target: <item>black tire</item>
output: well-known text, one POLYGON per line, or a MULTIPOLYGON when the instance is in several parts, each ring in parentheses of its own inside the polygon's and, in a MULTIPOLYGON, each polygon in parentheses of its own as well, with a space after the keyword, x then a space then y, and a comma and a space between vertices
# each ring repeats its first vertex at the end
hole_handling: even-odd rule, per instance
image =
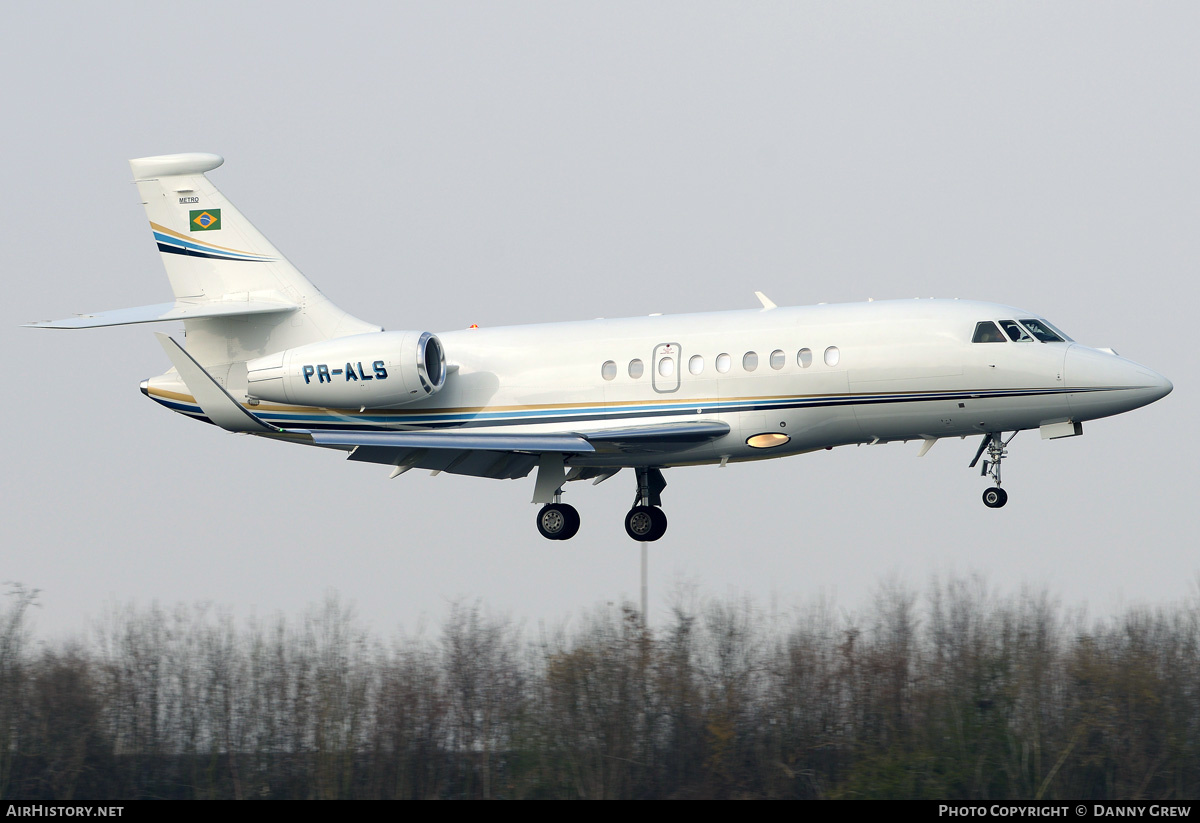
POLYGON ((1008 495, 1004 489, 997 487, 985 489, 982 497, 985 505, 990 508, 1001 508, 1007 503, 1008 495))
POLYGON ((655 522, 653 512, 655 508, 646 506, 635 506, 627 514, 625 518, 625 528, 628 535, 635 541, 646 542, 652 539, 648 536, 653 533, 655 522))
POLYGON ((570 539, 578 530, 580 521, 579 515, 573 507, 566 504, 547 504, 538 513, 536 522, 539 533, 547 539, 556 540, 570 539))
POLYGON ((567 526, 562 533, 557 539, 562 540, 568 540, 576 535, 580 527, 581 519, 575 507, 568 504, 559 504, 562 509, 567 519, 567 526))
POLYGON ((659 540, 664 535, 668 524, 665 512, 660 508, 655 507, 651 509, 654 522, 654 527, 651 533, 647 538, 647 542, 659 540))
POLYGON ((625 527, 628 535, 633 539, 640 542, 652 542, 661 538, 667 529, 667 519, 665 514, 660 508, 648 506, 636 506, 627 513, 625 520, 625 527))

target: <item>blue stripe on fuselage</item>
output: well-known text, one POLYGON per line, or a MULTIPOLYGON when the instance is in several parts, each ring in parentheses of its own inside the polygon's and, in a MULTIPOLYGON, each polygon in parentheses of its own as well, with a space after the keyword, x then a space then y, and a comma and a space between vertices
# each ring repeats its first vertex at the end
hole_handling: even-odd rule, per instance
MULTIPOLYGON (((268 412, 245 407, 263 420, 283 428, 300 424, 307 428, 395 430, 399 428, 466 428, 554 423, 565 424, 640 418, 742 412, 937 401, 961 399, 984 399, 1117 390, 1125 387, 1073 388, 1016 389, 934 392, 915 394, 855 394, 769 399, 717 400, 706 402, 609 407, 601 405, 572 409, 548 409, 466 413, 450 412, 413 415, 332 414, 327 412, 268 412)), ((199 406, 153 397, 158 403, 191 416, 204 416, 199 406)))

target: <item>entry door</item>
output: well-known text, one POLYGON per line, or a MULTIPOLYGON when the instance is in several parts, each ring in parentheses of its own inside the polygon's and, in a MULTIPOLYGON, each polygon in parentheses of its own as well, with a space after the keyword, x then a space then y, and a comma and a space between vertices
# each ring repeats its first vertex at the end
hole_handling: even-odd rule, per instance
POLYGON ((681 368, 680 347, 678 343, 664 343, 657 345, 654 349, 651 365, 652 385, 656 392, 663 393, 669 393, 678 390, 680 383, 680 372, 681 368))

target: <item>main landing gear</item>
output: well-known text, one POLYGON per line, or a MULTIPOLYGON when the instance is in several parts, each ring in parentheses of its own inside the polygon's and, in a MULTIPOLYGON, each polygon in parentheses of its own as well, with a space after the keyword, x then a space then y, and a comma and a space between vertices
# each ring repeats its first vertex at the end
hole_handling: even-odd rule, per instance
POLYGON ((562 494, 556 494, 554 503, 544 505, 537 515, 537 529, 543 537, 553 540, 566 540, 571 538, 578 532, 580 525, 580 517, 575 507, 559 502, 562 494))
MULTIPOLYGON (((667 528, 667 518, 661 508, 661 493, 667 484, 661 470, 652 468, 635 468, 638 486, 633 506, 625 517, 625 530, 631 538, 640 542, 650 542, 660 540, 667 528)), ((543 537, 553 540, 568 540, 578 532, 580 525, 580 516, 573 506, 561 502, 561 488, 553 492, 553 502, 544 505, 537 514, 536 524, 539 532, 543 537)))
POLYGON ((1007 492, 1000 487, 1001 481, 1001 461, 1007 454, 1007 446, 1018 432, 1014 432, 1007 440, 1003 439, 1001 432, 993 432, 985 435, 970 467, 974 468, 986 450, 987 456, 981 468, 981 476, 989 476, 994 482, 995 486, 984 491, 982 498, 985 505, 990 508, 1001 508, 1007 503, 1008 497, 1007 492))
POLYGON ((661 507, 661 491, 667 485, 660 469, 635 468, 638 486, 633 506, 625 518, 625 528, 628 535, 637 542, 655 542, 664 535, 668 525, 666 516, 661 507))

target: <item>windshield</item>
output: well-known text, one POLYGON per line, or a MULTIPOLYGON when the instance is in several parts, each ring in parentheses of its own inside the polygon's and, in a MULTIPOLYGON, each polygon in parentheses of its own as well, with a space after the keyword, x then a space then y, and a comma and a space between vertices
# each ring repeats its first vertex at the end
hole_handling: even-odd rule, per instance
POLYGON ((1013 320, 1000 321, 1003 328, 1008 334, 1011 339, 1016 342, 1032 342, 1033 338, 1020 324, 1013 320))
POLYGON ((1025 328, 1037 338, 1040 342, 1063 342, 1063 338, 1045 322, 1035 319, 1022 319, 1021 322, 1025 328))

